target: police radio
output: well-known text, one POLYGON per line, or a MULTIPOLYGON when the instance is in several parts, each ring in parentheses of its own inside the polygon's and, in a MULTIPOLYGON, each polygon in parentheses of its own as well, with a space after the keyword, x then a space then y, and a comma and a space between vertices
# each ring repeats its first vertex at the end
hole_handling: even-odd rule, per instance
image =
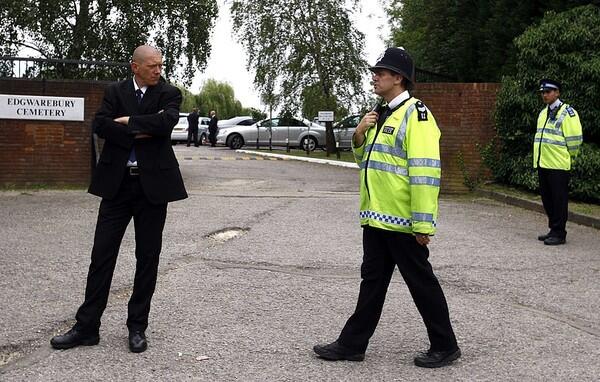
POLYGON ((375 112, 379 114, 382 108, 384 100, 383 97, 379 97, 374 105, 371 110, 371 112, 375 112))

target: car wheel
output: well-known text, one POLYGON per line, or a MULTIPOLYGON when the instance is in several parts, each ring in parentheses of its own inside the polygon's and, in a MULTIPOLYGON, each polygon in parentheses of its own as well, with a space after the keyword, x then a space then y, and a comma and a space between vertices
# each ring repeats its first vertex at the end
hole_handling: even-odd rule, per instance
POLYGON ((244 144, 244 140, 242 136, 239 134, 234 134, 228 138, 228 146, 232 149, 237 150, 235 149, 240 149, 244 144))
POLYGON ((199 141, 200 145, 204 145, 207 144, 208 139, 206 134, 201 134, 200 139, 199 137, 199 141))
POLYGON ((315 138, 311 136, 307 136, 301 139, 301 146, 304 151, 314 151, 317 146, 317 142, 315 138))

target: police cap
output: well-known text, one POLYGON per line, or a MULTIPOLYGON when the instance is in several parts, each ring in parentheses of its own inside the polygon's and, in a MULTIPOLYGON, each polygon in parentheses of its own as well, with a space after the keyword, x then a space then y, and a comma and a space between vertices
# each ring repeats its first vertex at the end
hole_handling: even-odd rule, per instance
POLYGON ((539 86, 539 91, 552 90, 559 90, 560 92, 561 87, 561 83, 551 79, 545 78, 539 81, 540 88, 539 86))
POLYGON ((392 47, 391 48, 387 48, 385 52, 375 65, 369 68, 369 70, 374 71, 377 69, 387 69, 403 76, 411 83, 415 83, 415 68, 412 59, 404 49, 392 47))

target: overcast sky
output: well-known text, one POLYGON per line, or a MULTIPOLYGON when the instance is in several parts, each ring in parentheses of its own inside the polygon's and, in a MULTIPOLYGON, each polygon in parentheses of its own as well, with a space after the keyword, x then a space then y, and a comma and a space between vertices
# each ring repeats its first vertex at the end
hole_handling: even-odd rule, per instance
MULTIPOLYGON (((246 55, 244 49, 237 42, 233 34, 229 10, 230 1, 224 0, 218 0, 219 8, 219 17, 217 21, 211 38, 212 52, 205 71, 197 74, 190 89, 195 94, 199 93, 203 80, 212 79, 228 83, 233 87, 236 97, 244 107, 254 107, 264 112, 264 106, 260 104, 260 99, 252 84, 253 75, 246 70, 246 55)), ((366 35, 364 50, 368 64, 373 64, 385 48, 383 38, 387 38, 389 31, 388 23, 384 12, 378 0, 360 0, 361 6, 361 12, 355 16, 355 27, 366 35)), ((365 86, 368 87, 368 79, 365 78, 365 86)))

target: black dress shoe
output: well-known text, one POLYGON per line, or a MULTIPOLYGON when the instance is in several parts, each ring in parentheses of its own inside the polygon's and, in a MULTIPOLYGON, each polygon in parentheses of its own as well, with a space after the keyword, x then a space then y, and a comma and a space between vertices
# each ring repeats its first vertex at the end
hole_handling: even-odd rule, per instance
POLYGON ((539 235, 538 238, 539 241, 543 241, 547 239, 549 237, 550 237, 549 233, 547 234, 539 235))
POLYGON ((313 348, 314 352, 320 357, 327 360, 336 361, 340 360, 357 361, 363 361, 365 357, 365 353, 357 352, 347 348, 338 343, 338 341, 329 344, 321 345, 315 345, 313 348))
POLYGON ((565 244, 566 240, 563 238, 558 237, 554 236, 549 236, 544 240, 544 244, 547 245, 560 245, 565 244))
POLYGON ((436 368, 445 366, 451 363, 457 359, 461 356, 461 352, 458 347, 454 349, 447 351, 429 351, 418 356, 414 360, 415 365, 420 367, 431 368, 436 368))
POLYGON ((138 353, 144 352, 147 348, 147 341, 145 335, 143 331, 133 331, 129 333, 129 348, 131 352, 138 353))
POLYGON ((87 346, 97 345, 99 342, 99 334, 91 334, 84 333, 79 330, 75 328, 73 328, 64 334, 55 336, 50 341, 52 347, 56 349, 67 349, 82 345, 87 346))

